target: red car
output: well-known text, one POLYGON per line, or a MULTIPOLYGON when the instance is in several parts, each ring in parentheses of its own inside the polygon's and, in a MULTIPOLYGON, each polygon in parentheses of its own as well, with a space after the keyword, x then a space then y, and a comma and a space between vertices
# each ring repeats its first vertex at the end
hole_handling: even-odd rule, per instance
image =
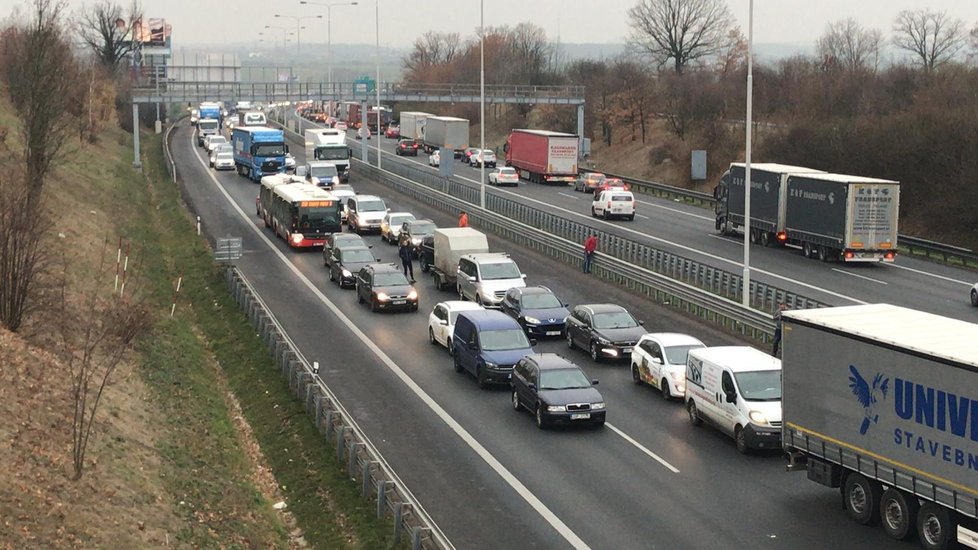
POLYGON ((602 183, 594 188, 594 194, 596 198, 602 191, 610 189, 617 189, 628 190, 631 188, 619 178, 605 178, 602 183))
POLYGON ((385 132, 385 138, 392 139, 400 139, 400 133, 399 126, 393 125, 389 125, 385 132))
POLYGON ((403 139, 399 141, 395 150, 395 154, 399 156, 409 155, 412 156, 418 156, 418 144, 414 140, 408 139, 403 139))

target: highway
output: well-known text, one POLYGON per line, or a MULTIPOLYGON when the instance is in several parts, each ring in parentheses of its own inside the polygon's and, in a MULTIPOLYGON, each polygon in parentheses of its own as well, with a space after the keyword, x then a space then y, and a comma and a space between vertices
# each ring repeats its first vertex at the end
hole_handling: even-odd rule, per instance
MULTIPOLYGON (((800 250, 767 248, 756 245, 751 248, 751 278, 833 305, 850 305, 860 303, 889 303, 969 321, 976 320, 976 312, 969 302, 969 290, 978 278, 973 271, 931 262, 918 258, 898 256, 893 264, 861 264, 823 263, 802 257, 800 250)), ((634 221, 606 221, 590 217, 590 195, 576 192, 570 187, 564 188, 521 182, 518 188, 498 188, 487 186, 487 192, 503 194, 511 198, 519 198, 530 205, 591 226, 597 230, 623 236, 737 274, 743 271, 743 239, 719 236, 715 229, 712 211, 678 202, 638 194, 637 216, 634 221)), ((383 152, 383 163, 407 163, 433 172, 438 169, 427 166, 427 155, 420 153, 418 157, 398 157, 393 152, 397 140, 375 136, 368 144, 372 152, 379 137, 383 152)), ((455 160, 455 180, 474 187, 479 186, 479 170, 455 160)), ((320 126, 304 120, 303 127, 320 126)), ((349 140, 354 141, 354 133, 349 131, 349 140)))
MULTIPOLYGON (((781 453, 740 456, 730 439, 709 428, 692 428, 679 401, 665 403, 652 388, 633 385, 626 364, 596 364, 579 351, 570 352, 561 340, 540 342, 535 350, 561 353, 580 365, 598 384, 608 406, 608 424, 601 430, 537 430, 529 414, 513 412, 506 389, 480 391, 471 377, 454 373, 447 351, 427 343, 427 314, 436 302, 454 298, 452 293, 439 291, 417 270, 421 309, 417 314, 376 314, 357 304, 354 293, 329 282, 318 252, 294 252, 262 226, 254 211, 258 186, 232 172, 214 173, 190 138, 190 127, 176 128, 171 148, 189 201, 201 218, 207 239, 238 235, 244 239, 244 255, 237 263, 307 358, 321 362, 321 376, 457 548, 757 548, 912 548, 888 539, 880 529, 856 527, 841 510, 838 493, 809 482, 803 473, 786 473, 781 453)), ((736 340, 550 259, 518 249, 490 236, 490 249, 510 252, 532 283, 548 285, 567 303, 613 302, 625 305, 653 331, 687 331, 710 345, 738 344, 736 340)), ((380 194, 394 211, 406 210, 445 226, 454 225, 454 217, 433 210, 358 176, 355 165, 351 183, 359 193, 380 194)), ((370 235, 374 253, 385 261, 396 261, 396 249, 370 235)), ((794 261, 799 277, 813 270, 802 259, 789 255, 772 261, 771 269, 794 261)), ((526 187, 517 192, 547 200, 557 190, 526 187)), ((652 232, 653 219, 639 219, 628 230, 652 232)), ((712 249, 736 255, 736 244, 716 240, 712 249)), ((686 214, 677 214, 693 231, 707 222, 686 214)), ((579 199, 568 198, 554 207, 585 209, 579 199)), ((301 165, 303 149, 293 140, 292 149, 301 165)), ((890 275, 889 267, 872 272, 890 275)))

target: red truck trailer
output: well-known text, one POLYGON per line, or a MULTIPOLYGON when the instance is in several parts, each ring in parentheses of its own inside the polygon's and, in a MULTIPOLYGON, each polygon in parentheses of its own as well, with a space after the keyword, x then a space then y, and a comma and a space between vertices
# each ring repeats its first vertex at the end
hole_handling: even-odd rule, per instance
POLYGON ((578 172, 579 135, 542 130, 516 129, 508 137, 504 148, 506 165, 516 168, 522 178, 532 182, 565 184, 572 183, 576 180, 578 172))

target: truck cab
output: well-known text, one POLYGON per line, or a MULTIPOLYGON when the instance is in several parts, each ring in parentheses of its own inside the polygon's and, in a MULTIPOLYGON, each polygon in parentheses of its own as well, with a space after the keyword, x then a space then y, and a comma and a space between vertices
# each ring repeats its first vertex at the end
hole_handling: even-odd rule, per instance
POLYGON ((331 188, 340 183, 340 176, 336 165, 332 163, 324 161, 311 161, 299 169, 297 175, 303 177, 309 182, 317 186, 331 188))

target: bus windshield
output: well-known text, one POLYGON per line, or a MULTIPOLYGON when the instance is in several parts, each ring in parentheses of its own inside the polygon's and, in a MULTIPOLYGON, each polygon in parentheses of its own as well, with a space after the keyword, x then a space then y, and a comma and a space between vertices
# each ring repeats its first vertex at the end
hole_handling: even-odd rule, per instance
POLYGON ((297 208, 297 227, 300 232, 312 230, 323 230, 329 227, 331 231, 340 225, 339 203, 332 207, 301 207, 297 208))
POLYGON ((284 143, 262 143, 254 145, 252 155, 260 157, 269 157, 284 156, 285 154, 284 143))
POLYGON ((218 122, 215 120, 200 120, 198 123, 198 128, 202 130, 216 130, 218 127, 218 122))
POLYGON ((315 151, 315 158, 319 160, 345 160, 349 158, 349 150, 345 145, 340 147, 320 148, 315 151))

